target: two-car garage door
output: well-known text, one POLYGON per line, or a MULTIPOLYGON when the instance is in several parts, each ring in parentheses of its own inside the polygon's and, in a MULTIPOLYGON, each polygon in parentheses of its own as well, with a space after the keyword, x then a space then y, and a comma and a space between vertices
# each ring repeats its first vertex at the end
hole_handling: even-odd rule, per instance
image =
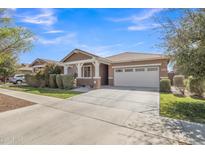
POLYGON ((139 67, 121 68, 115 68, 114 71, 114 85, 117 86, 126 86, 143 87, 151 87, 158 88, 159 86, 159 67, 157 66, 153 67, 139 67))

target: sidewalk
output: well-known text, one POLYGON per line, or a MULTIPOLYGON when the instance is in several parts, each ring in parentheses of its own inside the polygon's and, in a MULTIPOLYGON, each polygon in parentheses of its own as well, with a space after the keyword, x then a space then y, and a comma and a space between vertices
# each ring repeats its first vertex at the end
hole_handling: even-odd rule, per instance
POLYGON ((63 99, 53 97, 45 96, 33 94, 17 91, 11 90, 0 88, 0 93, 11 96, 22 99, 32 102, 44 105, 51 105, 56 103, 57 102, 65 100, 63 99))

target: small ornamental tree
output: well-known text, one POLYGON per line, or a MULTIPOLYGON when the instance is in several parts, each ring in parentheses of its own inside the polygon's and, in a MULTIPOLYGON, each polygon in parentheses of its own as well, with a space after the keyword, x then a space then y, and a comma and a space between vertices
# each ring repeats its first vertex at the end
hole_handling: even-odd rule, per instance
POLYGON ((167 54, 172 58, 172 60, 176 62, 177 70, 182 74, 186 76, 191 76, 201 82, 205 79, 205 9, 186 9, 183 13, 182 17, 174 21, 170 19, 167 20, 167 22, 162 22, 166 24, 161 24, 162 26, 163 34, 162 32, 163 37, 162 40, 164 41, 162 45, 165 47, 166 53, 167 54))

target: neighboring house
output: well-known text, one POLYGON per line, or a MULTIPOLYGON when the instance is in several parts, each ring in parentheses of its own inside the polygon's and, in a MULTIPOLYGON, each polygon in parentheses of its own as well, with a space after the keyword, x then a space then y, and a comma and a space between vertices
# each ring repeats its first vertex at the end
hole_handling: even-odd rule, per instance
POLYGON ((78 49, 75 49, 64 58, 61 60, 61 64, 64 68, 64 74, 72 74, 77 73, 77 86, 90 86, 96 88, 100 88, 102 85, 121 86, 148 87, 159 88, 160 77, 168 77, 167 65, 169 62, 169 58, 160 54, 150 54, 144 53, 126 52, 104 58, 78 49))
POLYGON ((37 58, 37 59, 33 61, 30 65, 31 69, 32 67, 32 72, 35 73, 40 70, 44 69, 47 64, 56 64, 60 63, 57 61, 45 59, 37 58))
POLYGON ((31 68, 29 64, 21 64, 21 66, 22 67, 18 68, 17 73, 22 74, 31 74, 33 70, 32 66, 31 68))

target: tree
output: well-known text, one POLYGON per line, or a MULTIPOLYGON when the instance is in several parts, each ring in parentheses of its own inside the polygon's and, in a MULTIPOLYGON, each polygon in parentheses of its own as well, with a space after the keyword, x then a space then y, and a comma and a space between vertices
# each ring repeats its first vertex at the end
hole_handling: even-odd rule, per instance
POLYGON ((29 51, 32 47, 32 43, 34 39, 34 36, 31 31, 23 27, 16 26, 11 22, 14 20, 6 15, 9 10, 7 9, 0 9, 0 75, 4 76, 4 78, 8 77, 10 75, 15 71, 16 67, 16 65, 19 53, 29 51))
POLYGON ((166 24, 162 24, 163 30, 163 41, 164 39, 163 45, 165 48, 166 52, 170 57, 171 55, 172 60, 176 62, 177 69, 183 74, 187 76, 192 76, 200 80, 204 80, 205 78, 205 9, 197 9, 193 10, 187 8, 184 12, 183 17, 181 18, 177 21, 173 21, 169 19, 167 20, 166 24))
POLYGON ((11 52, 15 54, 20 52, 24 52, 30 50, 32 47, 32 41, 34 40, 34 36, 31 31, 23 27, 13 26, 12 21, 11 23, 12 19, 9 17, 5 16, 5 15, 8 10, 9 9, 0 9, 0 53, 6 53, 11 52))
POLYGON ((16 57, 11 54, 1 54, 0 59, 0 76, 3 77, 5 83, 6 81, 6 80, 8 76, 13 74, 16 70, 16 61, 17 61, 16 57))
POLYGON ((5 28, 0 28, 0 53, 6 53, 10 52, 15 53, 24 52, 30 50, 32 47, 32 33, 28 30, 24 28, 20 27, 10 28, 12 27, 3 27, 5 28))

